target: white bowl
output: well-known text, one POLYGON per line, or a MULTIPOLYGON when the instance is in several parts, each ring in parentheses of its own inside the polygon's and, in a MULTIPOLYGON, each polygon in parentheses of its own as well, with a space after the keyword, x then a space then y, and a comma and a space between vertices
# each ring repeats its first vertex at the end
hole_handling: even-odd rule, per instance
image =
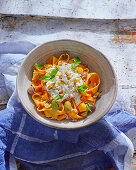
POLYGON ((42 44, 31 51, 26 57, 23 63, 22 64, 17 77, 17 90, 19 98, 22 104, 25 109, 29 114, 32 117, 39 122, 46 126, 63 129, 72 129, 81 128, 90 125, 95 122, 102 118, 110 109, 112 106, 116 98, 117 92, 117 82, 115 74, 113 69, 110 63, 106 57, 101 53, 95 49, 90 46, 80 42, 71 40, 57 40, 59 41, 54 41, 42 44), (34 106, 34 104, 30 96, 28 95, 27 90, 30 86, 35 63, 41 64, 45 64, 46 60, 51 56, 53 55, 57 57, 59 57, 63 52, 67 52, 70 56, 72 58, 78 56, 83 64, 87 64, 91 72, 95 72, 99 74, 101 80, 100 87, 99 89, 102 90, 102 96, 96 103, 96 110, 92 113, 89 114, 88 117, 82 120, 76 122, 72 122, 68 120, 59 121, 53 120, 51 120, 47 118, 43 118, 36 110, 34 106))

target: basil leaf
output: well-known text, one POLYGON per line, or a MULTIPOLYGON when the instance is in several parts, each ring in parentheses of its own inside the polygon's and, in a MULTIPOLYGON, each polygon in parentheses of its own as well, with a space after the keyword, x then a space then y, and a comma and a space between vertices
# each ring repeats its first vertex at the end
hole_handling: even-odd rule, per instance
POLYGON ((54 78, 56 75, 58 71, 58 67, 57 66, 55 70, 54 68, 50 74, 51 78, 54 78))
POLYGON ((58 70, 57 66, 55 70, 54 68, 51 73, 45 75, 41 78, 39 79, 45 81, 46 81, 46 82, 50 80, 55 77, 58 71, 58 70))
POLYGON ((79 57, 75 57, 77 58, 74 58, 75 63, 76 62, 80 62, 80 61, 79 57))
POLYGON ((63 98, 63 95, 62 97, 58 95, 56 95, 53 100, 51 104, 52 109, 53 107, 54 112, 56 112, 58 108, 58 106, 56 102, 63 98))
POLYGON ((91 107, 89 103, 84 104, 86 105, 86 109, 87 111, 91 111, 92 113, 91 107))
POLYGON ((78 87, 78 92, 84 94, 87 89, 88 89, 88 85, 84 84, 78 87))
POLYGON ((77 57, 75 58, 74 59, 74 63, 72 63, 72 68, 76 68, 81 62, 79 58, 77 57))
POLYGON ((41 78, 39 79, 45 81, 46 81, 46 82, 50 80, 51 78, 52 77, 48 74, 45 75, 41 78))
POLYGON ((53 100, 51 104, 52 109, 53 107, 54 112, 56 112, 58 108, 58 106, 55 100, 53 100))
POLYGON ((64 97, 62 95, 62 97, 58 95, 57 94, 54 98, 55 101, 58 101, 64 97))
POLYGON ((36 64, 35 67, 40 70, 44 67, 44 65, 40 65, 36 64))

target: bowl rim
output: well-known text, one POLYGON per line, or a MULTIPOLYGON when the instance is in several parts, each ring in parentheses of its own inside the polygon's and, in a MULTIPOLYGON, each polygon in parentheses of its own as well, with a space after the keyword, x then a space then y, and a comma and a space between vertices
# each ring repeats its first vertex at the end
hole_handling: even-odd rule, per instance
POLYGON ((70 39, 57 39, 59 40, 54 40, 43 43, 35 47, 27 54, 25 58, 21 64, 17 74, 16 81, 16 86, 18 98, 22 105, 25 110, 32 118, 45 126, 47 126, 51 128, 66 130, 71 130, 83 128, 91 125, 95 123, 104 117, 109 111, 113 105, 116 99, 118 90, 118 84, 117 77, 114 70, 112 65, 105 55, 98 50, 87 44, 80 41, 78 41, 70 39), (114 81, 115 85, 114 95, 112 100, 110 104, 106 110, 99 116, 97 118, 95 121, 84 125, 84 123, 81 127, 81 125, 76 127, 62 127, 49 124, 42 121, 35 117, 28 108, 27 108, 22 99, 19 92, 19 77, 21 69, 24 63, 28 58, 29 54, 30 56, 34 51, 42 46, 56 42, 58 42, 59 41, 68 41, 72 42, 79 43, 88 47, 91 48, 97 52, 101 55, 103 56, 103 57, 108 63, 110 67, 114 77, 114 81))

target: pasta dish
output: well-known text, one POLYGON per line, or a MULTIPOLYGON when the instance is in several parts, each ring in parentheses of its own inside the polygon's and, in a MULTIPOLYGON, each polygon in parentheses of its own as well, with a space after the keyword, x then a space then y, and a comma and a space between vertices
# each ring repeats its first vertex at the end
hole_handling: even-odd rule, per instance
POLYGON ((101 92, 98 92, 98 88, 100 84, 100 79, 98 74, 93 72, 89 72, 87 65, 81 63, 80 59, 77 57, 70 59, 69 55, 66 53, 57 58, 54 56, 52 56, 47 60, 45 65, 41 65, 35 64, 35 68, 33 72, 32 82, 30 87, 27 92, 32 96, 36 108, 40 115, 47 118, 56 120, 60 121, 66 119, 74 121, 88 117, 88 113, 95 111, 95 105, 96 99, 101 97, 101 92))

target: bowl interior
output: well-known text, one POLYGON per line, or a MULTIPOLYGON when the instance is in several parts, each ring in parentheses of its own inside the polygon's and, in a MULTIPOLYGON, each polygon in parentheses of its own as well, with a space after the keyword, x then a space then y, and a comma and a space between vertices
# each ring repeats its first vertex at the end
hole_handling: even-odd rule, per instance
POLYGON ((55 41, 47 43, 46 43, 36 48, 29 53, 23 63, 19 71, 17 78, 17 87, 18 95, 22 104, 27 112, 35 119, 44 125, 56 128, 67 129, 72 129, 84 127, 91 124, 95 122, 104 116, 109 110, 113 104, 115 100, 117 91, 117 87, 116 78, 113 70, 110 64, 103 54, 102 54, 93 48, 85 44, 76 41, 68 40, 57 40, 59 41, 55 41), (101 81, 99 90, 102 90, 102 96, 96 103, 96 109, 93 113, 89 113, 89 116, 85 119, 75 122, 71 122, 67 120, 61 121, 61 122, 44 118, 41 116, 39 114, 36 110, 34 106, 34 104, 30 96, 28 95, 27 90, 31 83, 32 75, 35 63, 41 64, 45 64, 47 59, 51 56, 53 55, 57 57, 58 57, 63 53, 64 53, 67 52, 70 56, 70 58, 76 57, 78 56, 83 64, 87 64, 91 72, 95 72, 99 74, 101 81))

